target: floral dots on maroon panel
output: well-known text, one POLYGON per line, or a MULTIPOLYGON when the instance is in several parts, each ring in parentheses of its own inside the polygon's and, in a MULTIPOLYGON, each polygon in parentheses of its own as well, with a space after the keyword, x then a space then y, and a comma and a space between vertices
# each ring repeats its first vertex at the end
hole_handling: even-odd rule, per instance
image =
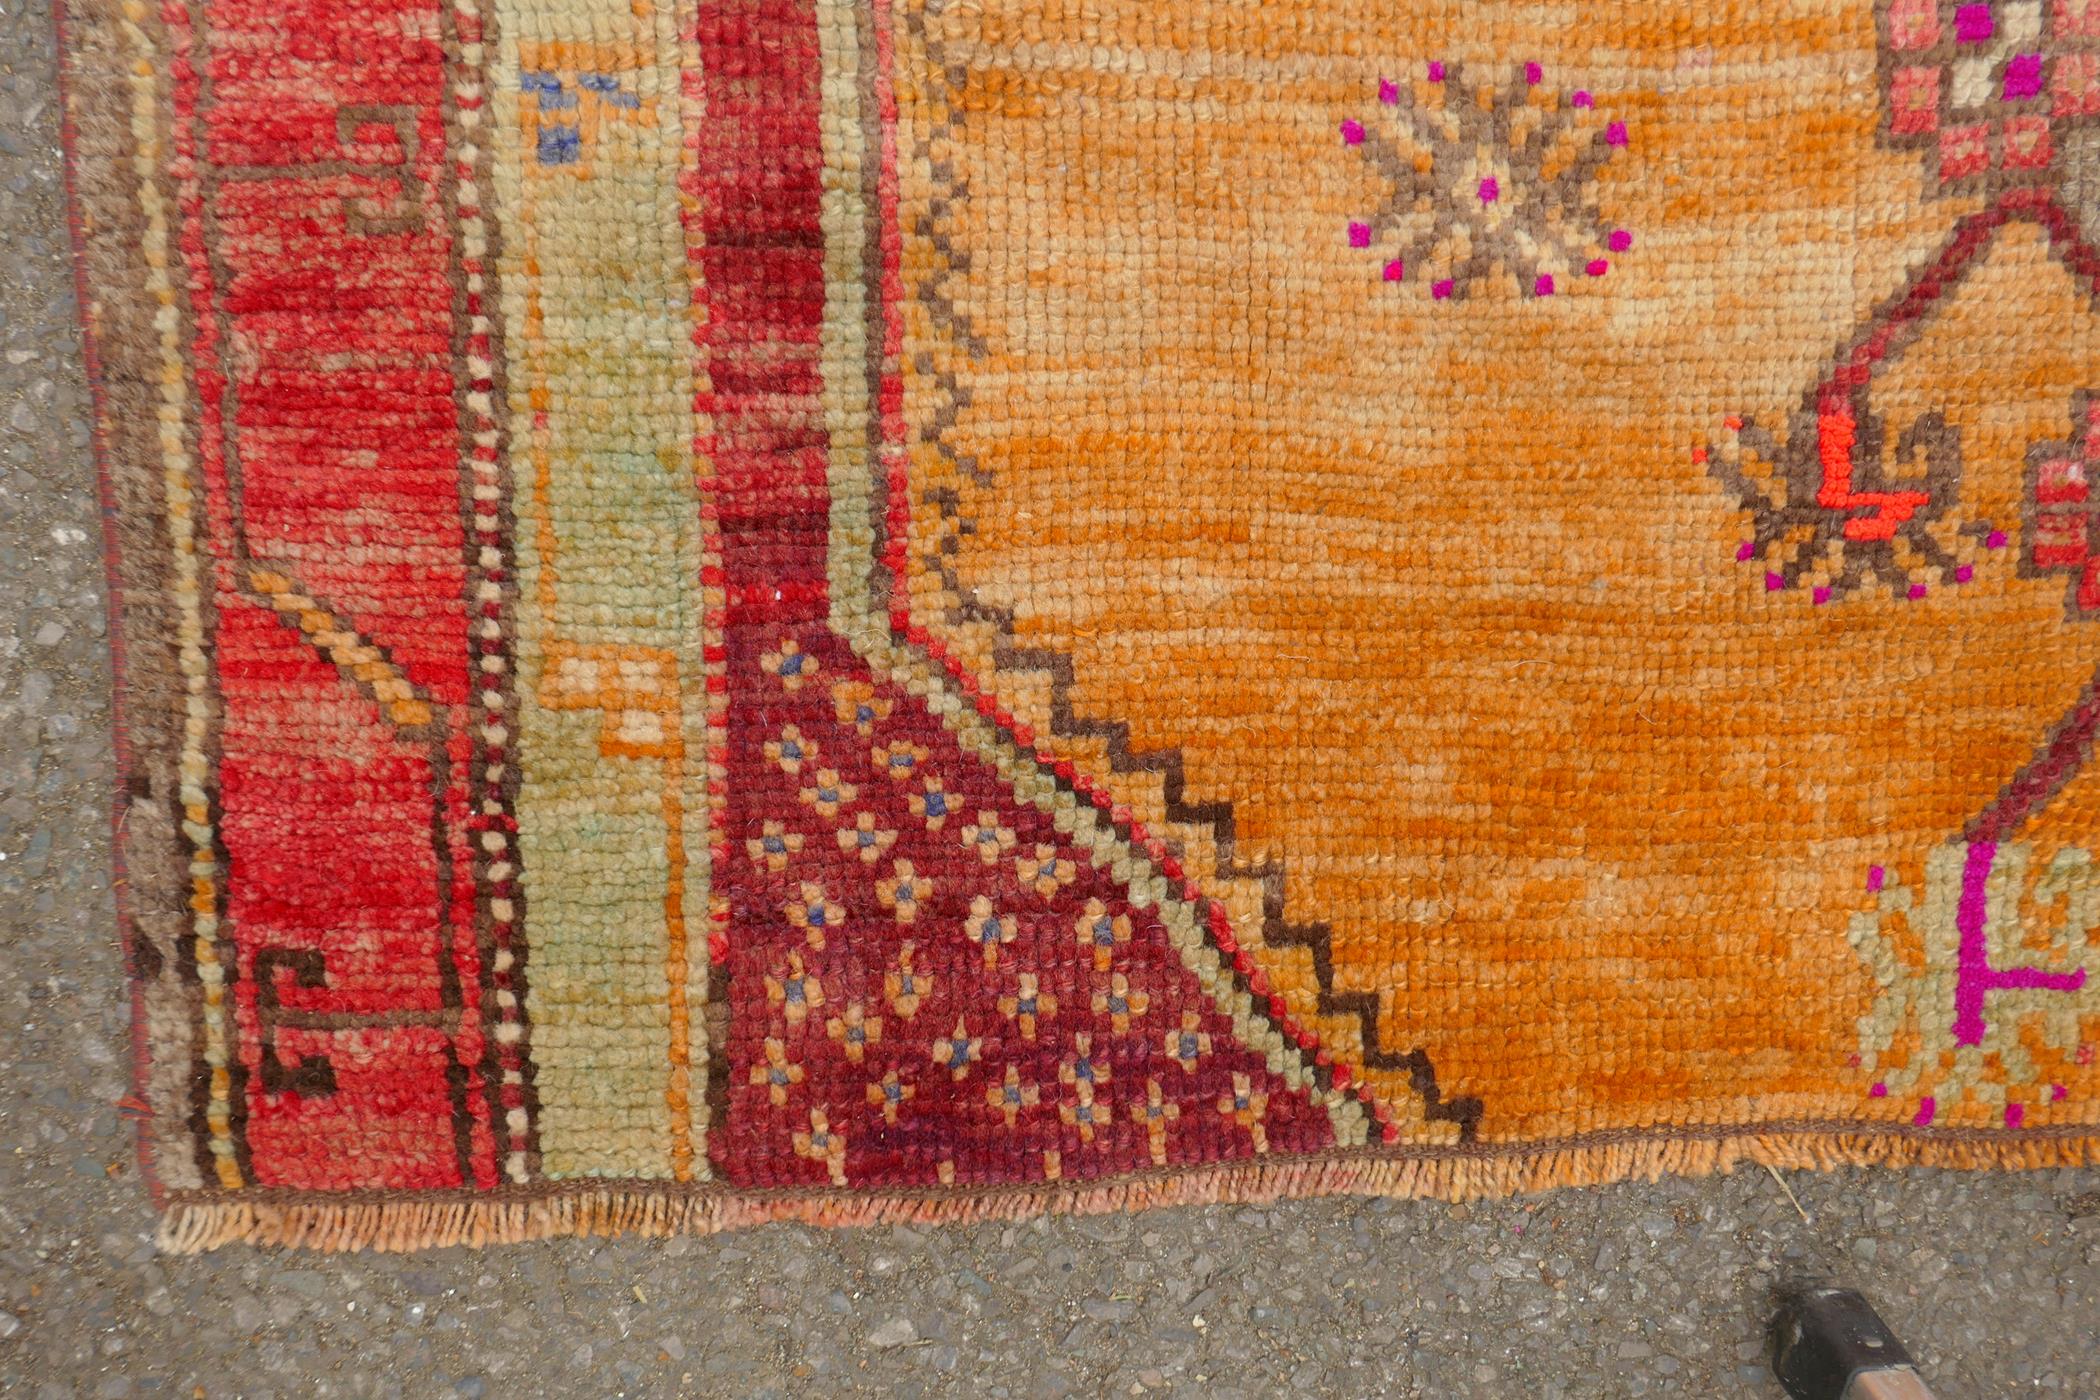
POLYGON ((724 1091, 737 1132, 722 1137, 716 1164, 730 1179, 927 1185, 1082 1179, 1165 1164, 1255 1156, 1272 1139, 1302 1151, 1332 1140, 1328 1114, 1276 1080, 1261 1057, 1240 1049, 1227 1022, 1169 945, 1156 915, 1135 909, 1040 809, 1015 801, 995 768, 971 754, 912 697, 877 681, 821 634, 768 635, 757 629, 742 644, 767 722, 731 715, 732 749, 771 781, 730 785, 731 818, 755 854, 741 866, 771 894, 740 900, 724 981, 730 1014, 724 1091), (801 774, 784 771, 790 743, 800 752, 801 774), (787 682, 823 674, 825 687, 787 682), (1217 1109, 1229 1097, 1244 1122, 1217 1109))

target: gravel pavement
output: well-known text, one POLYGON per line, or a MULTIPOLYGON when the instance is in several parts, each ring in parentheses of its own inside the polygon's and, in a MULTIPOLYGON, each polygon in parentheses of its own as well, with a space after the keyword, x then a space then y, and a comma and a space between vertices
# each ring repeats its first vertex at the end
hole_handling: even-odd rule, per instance
POLYGON ((102 558, 64 217, 49 1, 0 0, 0 723, 0 1395, 34 1397, 973 1394, 1776 1396, 1759 1340, 1774 1285, 1793 1277, 1829 1276, 1865 1289, 1918 1355, 1943 1398, 2100 1395, 2100 1171, 1970 1177, 1930 1170, 1787 1176, 1760 1171, 1466 1206, 1344 1200, 954 1227, 823 1232, 792 1226, 674 1242, 557 1242, 480 1251, 333 1258, 235 1247, 203 1258, 160 1257, 118 1100, 126 1091, 125 1013, 107 867, 111 765, 102 558))

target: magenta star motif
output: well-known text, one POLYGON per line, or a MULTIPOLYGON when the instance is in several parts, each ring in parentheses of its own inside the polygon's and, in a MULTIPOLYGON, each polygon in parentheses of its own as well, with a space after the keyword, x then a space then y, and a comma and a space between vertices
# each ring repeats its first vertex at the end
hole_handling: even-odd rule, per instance
POLYGON ((1362 156, 1388 187, 1385 199, 1371 214, 1348 222, 1347 239, 1352 248, 1376 249, 1380 278, 1386 282, 1426 281, 1435 300, 1460 298, 1491 273, 1504 272, 1530 297, 1547 297, 1581 277, 1602 278, 1633 239, 1626 229, 1608 227, 1596 209, 1595 175, 1629 142, 1625 122, 1598 119, 1592 94, 1579 90, 1563 98, 1547 95, 1540 64, 1522 64, 1500 88, 1470 83, 1458 63, 1430 63, 1420 85, 1381 79, 1377 117, 1341 123, 1342 142, 1362 156))

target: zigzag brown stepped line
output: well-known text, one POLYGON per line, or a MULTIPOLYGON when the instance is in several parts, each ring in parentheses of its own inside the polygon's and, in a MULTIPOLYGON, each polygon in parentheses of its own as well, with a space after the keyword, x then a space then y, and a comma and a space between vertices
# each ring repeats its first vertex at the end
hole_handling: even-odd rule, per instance
MULTIPOLYGON (((959 578, 953 560, 973 528, 953 488, 931 487, 920 498, 938 509, 943 527, 920 562, 938 578, 946 595, 934 605, 958 632, 951 640, 962 654, 989 662, 988 688, 1061 742, 1081 765, 1139 782, 1117 784, 1116 791, 1183 858, 1197 850, 1207 886, 1242 937, 1293 972, 1281 994, 1293 1014, 1320 1031, 1322 1041, 1388 1092, 1417 1097, 1428 1122, 1456 1124, 1461 1142, 1475 1138, 1483 1111, 1478 1096, 1443 1097, 1430 1054, 1420 1046, 1397 1050, 1382 1043, 1380 992, 1336 988, 1328 924, 1290 920, 1286 913, 1286 877, 1281 861, 1240 862, 1232 803, 1188 798, 1182 754, 1172 749, 1134 749, 1127 722, 1079 717, 1071 702, 1074 680, 1071 657, 1050 649, 1017 644, 1012 610, 988 607, 959 578), (1303 966, 1291 966, 1299 949, 1308 957, 1314 986, 1303 989, 1303 966)), ((961 138, 966 116, 954 102, 933 98, 943 114, 936 138, 918 137, 915 151, 936 191, 912 229, 928 250, 927 271, 908 290, 940 337, 969 360, 983 359, 987 345, 946 285, 968 265, 943 230, 955 206, 969 200, 968 185, 935 149, 934 140, 961 138)), ((949 466, 981 488, 993 484, 997 466, 954 446, 949 436, 972 397, 955 373, 922 348, 914 353, 914 365, 941 400, 920 428, 919 438, 949 466)), ((905 28, 923 50, 936 93, 952 90, 965 71, 926 23, 946 10, 945 0, 930 0, 922 7, 905 7, 905 28)), ((886 596, 893 581, 880 577, 877 588, 886 596)))
MULTIPOLYGON (((1313 1055, 1299 1070, 1336 1100, 1353 1100, 1381 1113, 1364 1098, 1361 1078, 1351 1080, 1344 1065, 1334 1064, 1245 964, 1245 951, 1226 953, 1233 945, 1206 901, 1196 897, 1170 855, 1163 870, 1149 862, 1165 850, 1122 816, 1111 815, 1102 796, 1066 765, 1035 750, 1032 739, 1017 739, 1006 716, 977 689, 974 678, 955 672, 945 653, 930 655, 916 644, 922 634, 896 606, 890 567, 903 558, 903 539, 885 540, 885 529, 896 504, 870 479, 848 472, 834 476, 833 489, 847 492, 845 520, 852 520, 851 501, 865 497, 875 530, 871 554, 858 541, 834 553, 834 564, 849 578, 864 571, 871 598, 889 606, 889 649, 916 658, 907 668, 917 678, 929 667, 946 671, 977 699, 977 707, 1018 750, 1030 782, 1049 780, 1060 804, 1077 800, 1106 816, 1119 840, 1115 848, 1096 844, 1094 860, 1111 859, 1119 871, 1127 861, 1135 879, 1154 889, 1165 874, 1175 903, 1190 912, 1195 928, 1217 930, 1215 943, 1205 933, 1202 952, 1182 949, 1207 986, 1217 974, 1230 979, 1231 992, 1220 1005, 1244 1006, 1268 1023, 1254 1033, 1272 1057, 1279 1051, 1290 1057, 1292 1044, 1313 1055)), ((855 242, 848 224, 842 224, 835 250, 853 249, 861 261, 869 320, 864 328, 868 346, 887 345, 898 323, 887 314, 891 302, 913 302, 944 325, 946 336, 967 354, 981 354, 985 348, 970 329, 968 318, 942 291, 939 272, 901 288, 882 269, 883 249, 895 235, 871 223, 865 238, 855 242)), ((869 402, 888 402, 882 361, 850 339, 841 343, 840 382, 849 386, 865 372, 869 402)), ((948 422, 970 397, 953 375, 945 374, 928 346, 908 355, 915 371, 936 378, 943 404, 935 413, 948 422)), ((879 103, 880 84, 868 66, 880 43, 870 44, 872 24, 859 23, 859 85, 867 113, 879 103)), ((884 207, 884 181, 873 177, 874 161, 863 161, 862 196, 870 207, 884 207)), ((972 461, 950 455, 949 464, 982 480, 992 479, 972 461)), ((954 212, 955 200, 944 196, 930 201, 928 208, 943 220, 954 212)), ((871 418, 870 430, 895 447, 894 424, 871 418)), ((912 223, 918 236, 939 238, 931 213, 912 223)), ((1362 1130, 1345 1112, 1336 1123, 1353 1140, 1362 1130)), ((844 441, 847 462, 857 453, 859 439, 850 433, 844 441)), ((850 609, 843 624, 849 635, 860 635, 850 609)), ((912 14, 905 28, 923 34, 921 18, 912 14)), ((868 129, 871 146, 885 143, 880 130, 868 129)), ((947 128, 951 136, 960 129, 951 110, 947 128)), ((899 478, 891 477, 888 492, 904 490, 899 478)), ((929 156, 931 147, 921 140, 916 153, 929 156)), ((860 584, 847 582, 844 591, 856 595, 860 584)), ((1393 1131, 1390 1112, 1385 1112, 1386 1131, 1393 1131)))
POLYGON ((1134 750, 1127 722, 1079 717, 1072 707, 1073 670, 1071 657, 1046 648, 1015 645, 1012 613, 984 605, 961 585, 947 559, 936 553, 924 557, 926 566, 937 571, 952 600, 948 620, 960 626, 976 623, 993 634, 988 643, 964 633, 958 651, 988 655, 999 700, 1018 713, 1042 717, 1036 728, 1066 743, 1062 750, 1082 765, 1139 781, 1117 785, 1116 793, 1156 831, 1171 833, 1170 848, 1186 862, 1191 851, 1205 854, 1218 899, 1235 928, 1258 928, 1258 946, 1282 954, 1302 950, 1308 957, 1318 988, 1311 1000, 1294 988, 1281 993, 1294 1014, 1320 1030, 1323 1042, 1375 1076, 1404 1076, 1405 1089, 1420 1099, 1427 1120, 1457 1124, 1461 1142, 1475 1138, 1482 1115, 1482 1100, 1470 1095, 1444 1098, 1429 1054, 1420 1048, 1398 1051, 1385 1047, 1380 1031, 1380 992, 1345 991, 1335 988, 1330 927, 1324 923, 1293 923, 1285 915, 1285 870, 1274 858, 1252 865, 1238 861, 1233 805, 1223 800, 1189 801, 1181 753, 1172 749, 1134 750), (1244 897, 1249 887, 1259 895, 1258 919, 1232 918, 1234 892, 1244 897))

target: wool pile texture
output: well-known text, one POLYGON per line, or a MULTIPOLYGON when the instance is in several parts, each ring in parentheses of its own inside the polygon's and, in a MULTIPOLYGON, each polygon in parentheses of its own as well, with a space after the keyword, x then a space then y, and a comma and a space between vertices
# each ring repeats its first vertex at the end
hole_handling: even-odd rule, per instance
POLYGON ((79 269, 95 380, 121 676, 123 940, 136 994, 138 1128, 170 1249, 243 1241, 396 1248, 573 1233, 966 1218, 1341 1192, 1457 1197, 1761 1163, 2041 1167, 2100 1159, 2100 495, 2100 0, 1632 0, 1571 10, 1467 0, 71 0, 62 22, 79 269))

